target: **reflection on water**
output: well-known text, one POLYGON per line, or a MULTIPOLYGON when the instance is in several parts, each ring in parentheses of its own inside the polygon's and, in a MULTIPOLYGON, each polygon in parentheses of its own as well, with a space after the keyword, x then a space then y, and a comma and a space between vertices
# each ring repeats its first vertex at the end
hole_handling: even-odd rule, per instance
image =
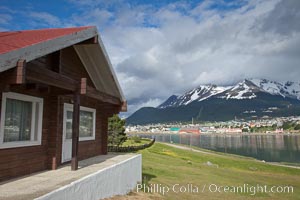
MULTIPOLYGON (((258 159, 267 161, 272 162, 289 162, 300 163, 300 135, 208 135, 170 134, 161 134, 159 135, 155 135, 156 141, 167 142, 167 143, 171 142, 175 143, 195 146, 216 151, 229 153, 253 157, 258 159)), ((153 137, 153 135, 146 135, 142 134, 141 136, 146 137, 153 137)))

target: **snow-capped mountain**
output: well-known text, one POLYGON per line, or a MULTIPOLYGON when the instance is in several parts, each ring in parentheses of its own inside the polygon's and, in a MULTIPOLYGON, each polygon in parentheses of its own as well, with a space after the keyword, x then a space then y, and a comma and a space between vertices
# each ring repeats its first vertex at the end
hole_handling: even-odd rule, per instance
POLYGON ((230 87, 221 87, 214 85, 203 85, 191 90, 180 96, 173 95, 170 97, 162 104, 156 108, 150 107, 145 107, 140 109, 125 120, 129 124, 142 124, 168 122, 187 122, 192 119, 200 121, 224 121, 236 119, 248 120, 273 117, 290 116, 300 116, 300 84, 296 82, 287 82, 283 83, 279 82, 271 81, 264 79, 246 79, 230 87))
POLYGON ((246 79, 246 80, 243 81, 223 92, 223 93, 218 96, 218 98, 233 99, 250 99, 258 97, 254 94, 263 90, 250 81, 246 79))
POLYGON ((300 82, 294 82, 288 81, 284 83, 277 82, 264 79, 250 79, 251 82, 263 90, 271 94, 276 95, 280 95, 284 97, 286 97, 295 98, 300 100, 300 82))
POLYGON ((274 81, 270 81, 265 79, 246 79, 233 86, 224 87, 220 86, 212 85, 203 85, 191 90, 180 96, 173 95, 170 97, 163 103, 156 108, 162 109, 169 107, 175 107, 187 105, 193 102, 197 101, 199 102, 208 99, 212 97, 226 99, 226 100, 233 99, 240 99, 238 100, 247 99, 252 99, 257 97, 256 93, 260 92, 267 93, 273 95, 279 95, 283 97, 287 97, 300 100, 300 83, 287 81, 289 82, 282 83, 274 81))
POLYGON ((223 92, 229 88, 230 87, 219 87, 215 85, 205 85, 201 86, 198 86, 200 87, 191 90, 180 96, 173 95, 169 97, 166 101, 157 107, 158 108, 177 107, 177 106, 186 105, 194 101, 202 101, 210 97, 218 94, 223 92))
POLYGON ((179 97, 175 95, 173 95, 169 97, 165 102, 158 106, 158 108, 163 108, 175 106, 177 103, 178 105, 178 101, 179 97))

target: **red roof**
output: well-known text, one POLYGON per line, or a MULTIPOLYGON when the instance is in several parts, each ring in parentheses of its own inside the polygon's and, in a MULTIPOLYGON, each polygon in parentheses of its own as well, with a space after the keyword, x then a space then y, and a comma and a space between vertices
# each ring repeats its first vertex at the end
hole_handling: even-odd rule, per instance
POLYGON ((85 26, 87 27, 65 28, 54 28, 50 29, 30 30, 17 31, 5 32, 0 32, 0 54, 3 54, 11 51, 29 46, 49 40, 78 32, 85 29, 91 28, 91 26, 85 26))
POLYGON ((194 133, 199 134, 202 132, 197 128, 181 128, 179 131, 179 133, 194 133))

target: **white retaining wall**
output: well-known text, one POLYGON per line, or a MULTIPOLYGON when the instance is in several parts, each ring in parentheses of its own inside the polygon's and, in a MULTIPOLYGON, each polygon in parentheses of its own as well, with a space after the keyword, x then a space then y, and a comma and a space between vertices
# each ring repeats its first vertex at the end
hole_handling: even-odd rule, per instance
POLYGON ((37 200, 97 200, 110 197, 117 195, 124 195, 126 194, 135 188, 137 183, 142 181, 142 155, 137 155, 129 159, 101 170, 95 173, 89 175, 73 182, 68 185, 62 187, 36 199, 37 200))

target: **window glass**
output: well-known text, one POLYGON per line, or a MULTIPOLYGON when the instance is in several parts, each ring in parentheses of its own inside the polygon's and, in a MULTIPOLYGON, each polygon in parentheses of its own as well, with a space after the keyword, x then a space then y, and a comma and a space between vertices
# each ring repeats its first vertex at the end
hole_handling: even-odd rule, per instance
POLYGON ((67 115, 66 118, 67 116, 66 123, 66 139, 71 139, 72 137, 72 124, 73 112, 71 111, 67 111, 67 115))
MULTIPOLYGON (((85 111, 81 110, 80 113, 80 118, 79 133, 79 137, 93 137, 94 127, 94 113, 89 111, 85 111)), ((66 139, 71 139, 72 137, 72 126, 73 112, 68 110, 67 112, 66 119, 66 139)))
POLYGON ((4 124, 4 137, 3 142, 24 141, 29 141, 31 140, 31 136, 32 106, 32 102, 30 102, 19 100, 7 98, 6 101, 5 119, 4 124))
POLYGON ((11 92, 2 93, 1 114, 0 123, 1 123, 0 130, 0 149, 7 148, 11 148, 27 146, 40 145, 42 137, 42 128, 43 106, 43 99, 37 97, 11 92))
POLYGON ((84 111, 80 111, 80 137, 92 137, 93 135, 93 114, 92 112, 84 111))

